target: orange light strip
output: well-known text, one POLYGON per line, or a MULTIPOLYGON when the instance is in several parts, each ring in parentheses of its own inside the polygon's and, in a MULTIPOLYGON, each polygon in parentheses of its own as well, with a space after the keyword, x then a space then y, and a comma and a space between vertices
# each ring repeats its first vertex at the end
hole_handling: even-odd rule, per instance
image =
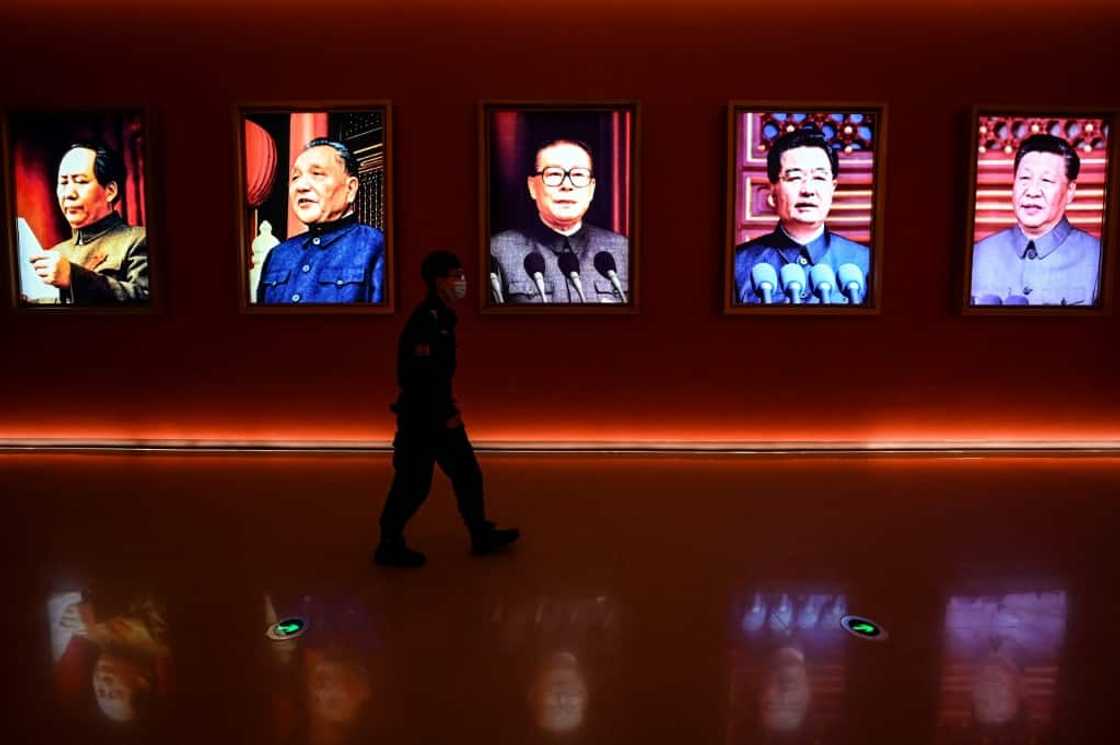
MULTIPOLYGON (((492 419, 472 418, 467 426, 474 442, 482 448, 604 450, 626 449, 738 450, 792 449, 797 450, 838 449, 883 450, 906 449, 1120 449, 1120 422, 1108 411, 1060 421, 1044 421, 1013 411, 994 412, 983 418, 964 420, 950 413, 919 409, 899 411, 896 416, 831 426, 792 423, 780 429, 751 421, 704 422, 686 419, 651 422, 627 422, 591 427, 581 422, 556 422, 547 428, 517 425, 497 411, 492 419)), ((20 418, 0 424, 0 448, 103 447, 146 448, 312 448, 319 449, 387 447, 394 435, 392 421, 387 418, 344 427, 334 423, 296 427, 262 422, 258 427, 241 421, 167 421, 122 423, 91 418, 61 425, 20 418)))
MULTIPOLYGON (((889 453, 976 454, 1018 452, 1031 453, 1079 453, 1120 454, 1120 439, 1106 440, 952 440, 930 441, 911 440, 825 441, 669 441, 642 440, 628 441, 512 441, 488 440, 474 441, 475 449, 481 452, 580 453, 772 454, 777 453, 889 453)), ((0 452, 106 451, 253 452, 387 452, 392 450, 391 440, 195 440, 179 439, 123 440, 108 439, 88 440, 50 438, 46 439, 0 439, 0 452)))

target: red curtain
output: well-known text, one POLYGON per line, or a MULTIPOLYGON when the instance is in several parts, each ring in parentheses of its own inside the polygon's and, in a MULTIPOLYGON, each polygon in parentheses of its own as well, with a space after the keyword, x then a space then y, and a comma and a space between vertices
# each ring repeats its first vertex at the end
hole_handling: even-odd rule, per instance
MULTIPOLYGON (((291 114, 290 127, 290 138, 288 166, 289 172, 299 154, 311 139, 328 136, 328 116, 326 112, 300 112, 291 114)), ((291 237, 305 232, 307 228, 297 217, 289 204, 288 217, 287 236, 291 237)))

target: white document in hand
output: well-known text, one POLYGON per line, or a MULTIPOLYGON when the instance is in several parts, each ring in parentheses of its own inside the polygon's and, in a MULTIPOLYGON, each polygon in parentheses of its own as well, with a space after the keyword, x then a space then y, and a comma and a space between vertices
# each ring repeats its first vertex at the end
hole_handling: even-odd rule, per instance
POLYGON ((35 272, 31 264, 30 257, 35 254, 42 252, 41 244, 24 218, 17 218, 19 263, 20 271, 20 285, 19 292, 24 301, 38 304, 59 303, 59 290, 43 281, 35 272))

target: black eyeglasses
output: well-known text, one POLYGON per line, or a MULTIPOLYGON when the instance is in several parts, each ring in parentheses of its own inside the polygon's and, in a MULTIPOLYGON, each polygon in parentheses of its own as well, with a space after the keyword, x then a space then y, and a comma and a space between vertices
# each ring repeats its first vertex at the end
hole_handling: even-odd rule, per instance
POLYGON ((558 167, 550 167, 534 173, 534 175, 540 176, 545 186, 556 187, 561 186, 566 177, 574 188, 585 188, 589 186, 593 178, 591 169, 579 167, 566 170, 558 167))

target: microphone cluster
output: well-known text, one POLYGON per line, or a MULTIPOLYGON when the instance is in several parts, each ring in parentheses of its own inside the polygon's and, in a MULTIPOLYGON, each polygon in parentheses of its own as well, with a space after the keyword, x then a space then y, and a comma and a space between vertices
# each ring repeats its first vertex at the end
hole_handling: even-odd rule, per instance
POLYGON ((973 304, 978 305, 1029 305, 1029 299, 1023 295, 1010 295, 1006 297, 1002 297, 994 294, 985 294, 978 297, 973 296, 973 304))
POLYGON ((844 297, 853 305, 862 304, 865 291, 865 277, 859 267, 851 263, 842 264, 834 272, 831 266, 821 263, 812 267, 807 275, 803 266, 793 263, 785 264, 778 273, 771 264, 760 262, 751 268, 751 284, 753 292, 763 304, 782 303, 783 299, 791 304, 802 304, 806 288, 823 304, 832 304, 840 302, 840 297, 844 297))
MULTIPOLYGON (((544 256, 536 251, 526 255, 523 261, 523 269, 535 287, 541 303, 549 303, 544 277, 546 268, 544 256)), ((600 251, 593 258, 593 265, 600 275, 609 282, 623 304, 627 301, 614 257, 608 251, 600 251)), ((561 253, 558 258, 559 270, 574 287, 581 303, 588 303, 582 283, 578 258, 573 253, 561 253)), ((491 288, 495 302, 499 304, 504 303, 500 280, 497 271, 492 267, 489 276, 491 288)))

